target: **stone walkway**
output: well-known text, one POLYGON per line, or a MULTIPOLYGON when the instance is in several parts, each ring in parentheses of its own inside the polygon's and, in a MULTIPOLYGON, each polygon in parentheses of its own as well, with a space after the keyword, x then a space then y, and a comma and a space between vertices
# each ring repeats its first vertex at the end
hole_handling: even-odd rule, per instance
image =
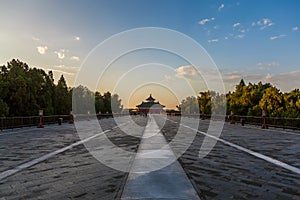
MULTIPOLYGON (((0 200, 29 199, 101 199, 105 200, 154 199, 192 199, 198 195, 200 199, 279 199, 300 199, 300 174, 269 161, 261 158, 261 154, 300 169, 300 131, 275 129, 264 129, 248 126, 225 124, 220 139, 208 155, 203 158, 199 158, 199 151, 205 139, 209 120, 200 120, 194 139, 189 139, 195 132, 195 122, 189 118, 169 117, 154 115, 149 122, 147 117, 136 116, 101 119, 101 131, 86 125, 86 138, 93 137, 87 144, 91 144, 93 152, 102 151, 104 146, 100 144, 103 135, 96 135, 103 131, 105 135, 115 147, 133 153, 131 157, 127 157, 121 152, 116 155, 113 147, 106 157, 100 160, 95 158, 83 144, 79 144, 78 132, 73 125, 65 124, 60 126, 56 124, 47 126, 41 130, 35 127, 0 131, 0 174, 5 173, 12 169, 20 169, 18 172, 6 177, 0 178, 0 200), (118 157, 128 158, 130 169, 130 173, 113 169, 105 164, 118 157), (37 159, 36 165, 19 167, 37 159), (54 152, 58 153, 45 160, 39 159, 54 152), (185 144, 189 144, 186 150, 180 154, 185 144), (173 154, 179 158, 176 162, 173 154), (248 154, 253 151, 258 154, 248 154), (138 151, 137 156, 133 155, 138 151)), ((90 124, 92 120, 85 123, 90 124)))
POLYGON ((152 116, 150 116, 146 127, 136 156, 130 171, 121 199, 125 200, 134 199, 165 199, 200 200, 192 185, 181 166, 178 162, 173 152, 167 143, 166 140, 160 131, 158 126, 152 116))

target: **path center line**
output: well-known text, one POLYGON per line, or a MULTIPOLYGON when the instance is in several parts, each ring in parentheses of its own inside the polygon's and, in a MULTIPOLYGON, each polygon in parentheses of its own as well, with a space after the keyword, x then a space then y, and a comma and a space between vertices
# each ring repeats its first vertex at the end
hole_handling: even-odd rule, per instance
POLYGON ((124 200, 153 199, 168 199, 172 200, 176 199, 187 200, 200 200, 193 186, 176 158, 175 154, 169 146, 165 138, 161 132, 152 115, 149 115, 148 123, 144 131, 141 142, 134 160, 125 185, 124 188, 121 199, 124 200))

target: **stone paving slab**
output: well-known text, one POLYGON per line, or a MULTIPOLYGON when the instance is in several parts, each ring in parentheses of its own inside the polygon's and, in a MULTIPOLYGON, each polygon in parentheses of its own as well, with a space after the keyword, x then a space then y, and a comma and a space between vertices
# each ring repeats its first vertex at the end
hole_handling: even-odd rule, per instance
POLYGON ((168 199, 172 200, 176 199, 189 200, 199 200, 199 198, 188 178, 180 165, 171 149, 168 145, 164 137, 160 132, 158 127, 153 117, 150 114, 148 123, 144 132, 142 141, 141 142, 126 183, 124 189, 121 199, 124 200, 141 199, 168 199), (158 148, 157 144, 162 145, 167 145, 162 149, 158 148), (143 145, 147 145, 147 149, 143 149, 143 145), (152 149, 148 147, 152 145, 152 149), (162 166, 168 166, 163 168, 162 166))
MULTIPOLYGON (((198 153, 204 138, 202 134, 197 134, 192 144, 179 159, 179 163, 183 168, 197 192, 202 199, 300 199, 300 176, 296 174, 219 142, 211 152, 205 157, 200 160, 198 153)), ((0 200, 7 199, 119 199, 128 174, 114 170, 102 164, 92 156, 88 152, 82 144, 67 151, 0 181, 0 200)), ((0 135, 0 173, 28 161, 71 144, 79 140, 73 125, 63 124, 62 126, 54 125, 47 126, 43 129, 31 128, 25 128, 10 131, 5 129, 0 135)), ((279 129, 263 130, 249 126, 243 127, 239 125, 225 124, 221 138, 244 147, 279 160, 294 166, 299 167, 300 144, 299 135, 287 133, 279 129)), ((136 129, 132 126, 127 126, 116 130, 106 135, 113 143, 127 151, 135 152, 140 142, 137 132, 128 136, 122 131, 131 132, 136 129)), ((168 141, 172 141, 178 129, 178 124, 163 119, 156 121, 168 141)), ((104 119, 99 121, 104 130, 112 128, 118 124, 111 119, 104 119)), ((147 117, 132 117, 133 122, 140 127, 140 131, 147 123, 147 117)), ((155 165, 155 160, 147 159, 149 163, 140 160, 140 170, 147 166, 155 165)), ((208 125, 208 120, 201 120, 199 130, 206 132, 208 125)), ((180 149, 187 141, 181 136, 182 143, 174 147, 180 149)), ((176 171, 177 167, 171 165, 167 167, 167 171, 176 171)), ((152 146, 145 143, 141 149, 148 150, 152 146)), ((182 119, 182 123, 189 125, 189 119, 182 119)), ((179 117, 171 117, 174 121, 181 122, 179 117)), ((157 144, 156 147, 166 147, 162 144, 157 144)), ((95 146, 95 152, 102 148, 95 146)), ((190 129, 181 130, 190 133, 190 129)))
MULTIPOLYGON (((192 144, 179 160, 184 169, 201 198, 206 199, 300 199, 300 175, 287 170, 238 150, 222 143, 218 142, 211 152, 204 158, 198 158, 199 151, 204 138, 203 134, 197 134, 192 144)), ((245 127, 228 125, 227 123, 224 128, 221 138, 225 138, 231 142, 235 142, 244 147, 251 147, 263 154, 267 152, 269 156, 273 156, 280 160, 289 161, 293 156, 296 164, 299 160, 297 150, 293 152, 293 149, 288 144, 294 145, 298 140, 297 135, 276 133, 280 136, 273 136, 263 130, 255 130, 247 129, 244 133, 245 127), (276 148, 276 142, 280 142, 280 140, 286 140, 288 146, 280 146, 280 148, 276 148), (284 150, 289 152, 288 158, 282 153, 284 150)), ((157 121, 165 136, 170 140, 174 137, 178 129, 179 123, 174 123, 168 120, 165 125, 159 124, 160 119, 157 121)), ((208 120, 200 121, 200 130, 207 130, 208 120)), ((182 118, 181 123, 188 123, 188 120, 182 118)), ((172 117, 173 120, 180 122, 180 118, 172 117)), ((190 131, 187 127, 185 131, 190 131)))
MULTIPOLYGON (((101 163, 90 154, 83 145, 78 145, 69 150, 55 156, 43 162, 42 162, 0 181, 0 199, 86 199, 104 199, 102 200, 118 199, 119 194, 122 189, 128 173, 115 170, 101 163)), ((124 137, 123 132, 118 127, 107 133, 107 137, 116 144, 129 151, 136 151, 140 141, 139 137, 129 136, 124 137)), ((108 126, 105 128, 112 128, 117 124, 111 119, 104 119, 99 123, 104 123, 103 126, 108 126)), ((34 145, 30 146, 31 142, 27 145, 17 141, 21 148, 31 148, 32 151, 37 150, 34 145)), ((145 118, 136 118, 135 121, 142 125, 146 125, 147 121, 145 118)), ((67 129, 60 130, 55 128, 58 134, 63 134, 67 129)), ((47 128, 39 130, 39 134, 47 133, 47 128)), ((4 137, 16 137, 16 135, 7 135, 4 137)), ((141 133, 133 133, 137 136, 143 134, 141 133)), ((125 129, 130 129, 130 127, 125 127, 125 129)), ((54 143, 50 142, 49 146, 54 143)), ((74 130, 71 126, 70 130, 74 130)))
MULTIPOLYGON (((243 126, 237 124, 233 125, 226 123, 223 130, 220 138, 224 139, 231 142, 260 153, 271 157, 279 160, 286 163, 294 166, 300 168, 300 134, 288 134, 290 133, 281 129, 270 129, 272 130, 265 129, 261 129, 256 127, 250 126, 243 127, 243 126)), ((205 131, 207 126, 208 126, 209 120, 201 121, 200 129, 205 131)), ((297 131, 294 132, 297 133, 297 131)))

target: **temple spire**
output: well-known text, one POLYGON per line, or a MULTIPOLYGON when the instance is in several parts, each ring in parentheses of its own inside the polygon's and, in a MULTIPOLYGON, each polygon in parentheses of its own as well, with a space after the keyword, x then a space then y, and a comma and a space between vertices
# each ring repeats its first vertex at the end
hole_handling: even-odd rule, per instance
POLYGON ((149 102, 154 102, 155 100, 152 96, 152 94, 150 94, 150 95, 146 100, 149 102))

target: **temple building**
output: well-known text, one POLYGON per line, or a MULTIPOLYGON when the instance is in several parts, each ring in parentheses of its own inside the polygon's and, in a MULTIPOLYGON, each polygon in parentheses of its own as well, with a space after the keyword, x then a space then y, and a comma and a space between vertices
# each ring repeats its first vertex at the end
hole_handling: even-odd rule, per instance
POLYGON ((146 102, 143 101, 141 104, 136 106, 138 109, 138 113, 141 114, 149 114, 147 113, 154 114, 159 114, 163 112, 163 108, 166 106, 160 104, 159 102, 155 102, 155 100, 152 96, 151 93, 150 95, 146 100, 146 102))

